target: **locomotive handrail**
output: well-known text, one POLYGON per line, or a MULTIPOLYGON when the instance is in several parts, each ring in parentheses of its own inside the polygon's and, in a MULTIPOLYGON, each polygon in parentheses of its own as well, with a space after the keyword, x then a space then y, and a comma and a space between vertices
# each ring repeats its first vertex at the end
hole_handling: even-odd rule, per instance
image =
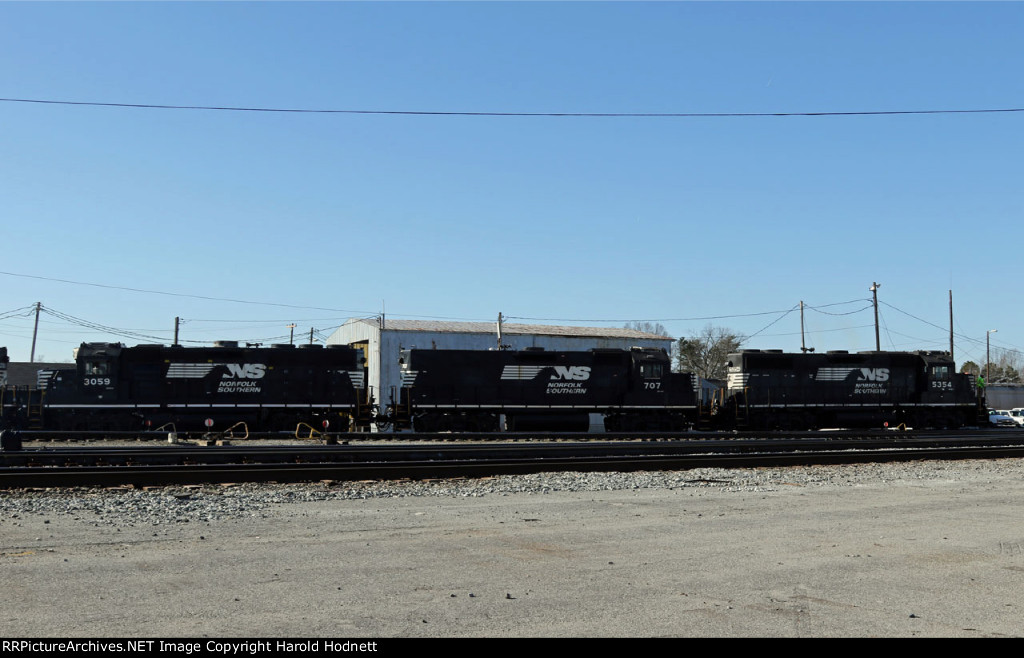
POLYGON ((249 438, 249 432, 247 423, 243 421, 240 421, 221 432, 221 436, 233 439, 237 438, 241 440, 245 440, 249 438), (233 430, 240 426, 244 429, 244 435, 239 437, 234 436, 233 430))
POLYGON ((295 433, 294 435, 296 439, 313 439, 315 435, 323 435, 324 433, 311 425, 307 423, 303 422, 299 422, 296 427, 295 433), (309 436, 300 436, 299 431, 304 427, 309 428, 309 436))

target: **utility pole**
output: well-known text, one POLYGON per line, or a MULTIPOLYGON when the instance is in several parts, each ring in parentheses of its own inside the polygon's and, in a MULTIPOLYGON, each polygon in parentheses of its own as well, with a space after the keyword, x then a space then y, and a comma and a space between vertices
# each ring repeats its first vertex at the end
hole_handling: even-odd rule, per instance
POLYGON ((180 317, 175 317, 174 330, 174 335, 173 346, 175 347, 179 345, 179 333, 180 317))
POLYGON ((499 351, 503 349, 502 346, 502 323, 503 317, 501 312, 499 312, 497 320, 497 348, 499 351))
POLYGON ((999 331, 994 329, 992 330, 988 330, 986 334, 986 373, 985 380, 986 386, 990 383, 990 366, 991 362, 990 355, 990 334, 999 331))
POLYGON ((950 322, 949 341, 950 347, 949 351, 951 359, 953 359, 954 351, 954 339, 953 316, 953 303, 952 290, 949 290, 949 316, 950 322))
POLYGON ((312 345, 314 344, 314 337, 313 339, 314 333, 314 328, 312 327, 310 328, 309 337, 309 344, 312 345))
POLYGON ((805 343, 804 320, 804 303, 801 299, 800 304, 800 312, 801 334, 801 349, 802 353, 806 353, 807 349, 805 343))
POLYGON ((881 285, 874 281, 869 290, 873 293, 874 318, 875 324, 876 352, 880 351, 879 325, 878 316, 878 311, 877 290, 881 285))
POLYGON ((30 358, 30 363, 34 363, 34 356, 36 344, 38 329, 39 318, 41 307, 41 303, 37 301, 35 312, 35 321, 33 333, 32 344, 30 358))
POLYGON ((298 326, 294 323, 290 324, 286 326, 290 329, 290 337, 289 344, 292 345, 294 344, 294 329, 298 326))

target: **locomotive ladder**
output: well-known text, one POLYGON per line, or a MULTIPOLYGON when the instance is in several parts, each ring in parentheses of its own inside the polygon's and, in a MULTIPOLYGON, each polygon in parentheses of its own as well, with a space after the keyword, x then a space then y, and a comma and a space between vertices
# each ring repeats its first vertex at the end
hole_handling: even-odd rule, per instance
POLYGON ((46 391, 41 389, 27 389, 27 403, 26 407, 27 413, 27 421, 28 429, 35 430, 40 430, 44 427, 43 422, 44 410, 45 406, 44 401, 46 391))
POLYGON ((3 417, 3 421, 16 427, 22 423, 26 423, 22 429, 43 429, 43 417, 44 407, 43 400, 45 393, 42 389, 34 389, 27 386, 7 386, 0 388, 0 413, 3 417))

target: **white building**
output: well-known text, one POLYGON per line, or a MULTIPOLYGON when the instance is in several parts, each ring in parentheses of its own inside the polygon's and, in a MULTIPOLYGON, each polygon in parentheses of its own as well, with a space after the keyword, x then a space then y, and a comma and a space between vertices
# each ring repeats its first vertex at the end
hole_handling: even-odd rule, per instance
MULTIPOLYGON (((385 406, 397 397, 401 379, 398 360, 400 349, 461 349, 486 350, 498 348, 497 323, 399 320, 386 320, 382 323, 380 318, 350 319, 328 338, 327 344, 343 344, 362 348, 367 361, 367 384, 377 403, 385 406)), ((536 325, 501 323, 501 344, 517 351, 529 347, 540 347, 554 351, 584 351, 596 348, 615 348, 646 347, 661 348, 670 353, 674 340, 668 337, 627 329, 536 325)))

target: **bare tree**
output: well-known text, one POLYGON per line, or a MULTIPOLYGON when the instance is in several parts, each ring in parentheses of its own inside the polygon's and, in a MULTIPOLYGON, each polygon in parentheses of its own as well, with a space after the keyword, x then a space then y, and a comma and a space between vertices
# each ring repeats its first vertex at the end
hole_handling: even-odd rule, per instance
POLYGON ((677 342, 675 352, 676 367, 678 371, 692 372, 703 378, 712 379, 724 379, 727 373, 726 368, 727 355, 738 350, 744 337, 725 328, 708 325, 697 336, 680 338, 677 342))
POLYGON ((646 321, 633 321, 625 324, 623 328, 630 329, 647 333, 654 334, 661 336, 670 336, 667 330, 661 323, 657 323, 646 321))
POLYGON ((997 358, 996 363, 998 366, 1000 375, 998 379, 993 375, 993 381, 1001 381, 1007 383, 1016 383, 1020 381, 1021 368, 1022 362, 1021 353, 1015 350, 1011 350, 1003 349, 997 358))

